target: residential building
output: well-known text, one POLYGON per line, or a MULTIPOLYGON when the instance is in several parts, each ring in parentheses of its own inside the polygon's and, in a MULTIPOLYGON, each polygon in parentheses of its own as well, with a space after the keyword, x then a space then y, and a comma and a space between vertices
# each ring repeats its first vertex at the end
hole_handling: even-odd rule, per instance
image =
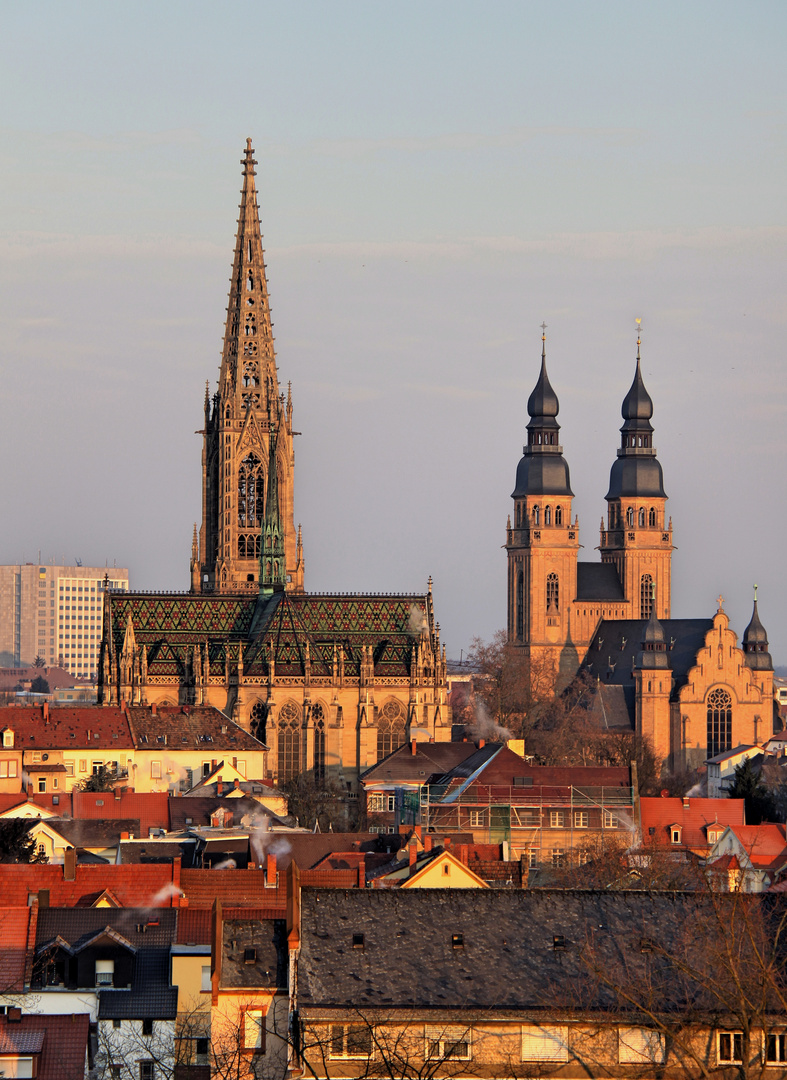
POLYGON ((255 180, 255 162, 250 140, 243 159, 243 182, 219 384, 215 394, 205 393, 202 459, 202 523, 191 540, 190 593, 106 593, 98 694, 105 705, 213 705, 271 748, 264 780, 282 782, 307 772, 319 781, 329 775, 356 797, 359 774, 413 737, 450 742, 452 731, 445 656, 434 611, 430 578, 427 590, 396 594, 306 594, 303 543, 294 523, 293 395, 279 389, 255 180))
POLYGON ((639 802, 642 844, 644 850, 652 849, 684 856, 690 855, 703 859, 707 857, 728 826, 738 828, 745 825, 745 804, 743 799, 691 797, 686 796, 682 798, 670 797, 641 797, 639 802))
POLYGON ((764 754, 762 746, 742 745, 723 752, 710 759, 706 762, 707 772, 707 793, 709 798, 722 798, 727 795, 733 783, 736 769, 748 759, 761 764, 764 754))
POLYGON ((85 1013, 74 1013, 67 1015, 22 1014, 18 1008, 10 1008, 0 1018, 0 1075, 11 1077, 34 1077, 38 1080, 84 1080, 90 1064, 90 1017, 85 1013))
POLYGON ((103 595, 106 581, 113 590, 128 591, 128 569, 26 563, 0 566, 0 664, 5 667, 25 668, 40 656, 48 667, 62 666, 73 676, 96 680, 103 626, 103 595))
POLYGON ((716 839, 705 863, 719 886, 729 891, 762 892, 773 886, 782 876, 787 868, 787 837, 784 824, 764 822, 756 826, 728 825, 716 839))

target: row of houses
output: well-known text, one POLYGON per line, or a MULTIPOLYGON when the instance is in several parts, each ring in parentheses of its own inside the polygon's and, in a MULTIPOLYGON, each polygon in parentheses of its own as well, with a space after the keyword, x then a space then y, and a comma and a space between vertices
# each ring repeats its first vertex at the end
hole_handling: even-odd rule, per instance
POLYGON ((0 1068, 8 1075, 75 1080, 86 1075, 133 1078, 281 1077, 442 1076, 700 1077, 718 1069, 740 1076, 778 1076, 786 1068, 784 897, 607 890, 527 890, 448 888, 339 889, 305 885, 294 860, 270 904, 239 889, 230 899, 221 880, 211 906, 128 906, 105 900, 92 906, 5 905, 0 915, 4 1015, 0 1019, 0 1068), (68 1041, 60 1058, 55 1053, 65 1027, 68 1041))

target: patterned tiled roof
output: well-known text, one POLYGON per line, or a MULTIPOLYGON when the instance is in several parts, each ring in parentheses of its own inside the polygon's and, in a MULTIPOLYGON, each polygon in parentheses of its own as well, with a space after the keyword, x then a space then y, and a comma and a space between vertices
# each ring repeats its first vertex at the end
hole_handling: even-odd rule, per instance
POLYGON ((154 712, 149 706, 130 706, 128 710, 132 734, 139 749, 150 748, 163 744, 173 750, 209 747, 211 754, 231 755, 246 751, 265 751, 264 745, 216 708, 209 705, 186 705, 182 706, 158 706, 154 712))
POLYGON ((237 661, 238 649, 243 646, 245 672, 252 675, 267 674, 268 650, 273 647, 277 674, 296 677, 303 674, 307 641, 313 676, 327 676, 332 673, 334 644, 343 648, 346 676, 358 677, 362 646, 373 646, 376 675, 405 678, 409 673, 411 655, 428 604, 424 595, 275 594, 258 612, 256 596, 115 593, 110 596, 113 641, 116 652, 121 652, 129 613, 132 617, 136 644, 147 648, 148 674, 180 677, 185 671, 192 647, 208 643, 211 671, 223 670, 228 648, 231 661, 237 661))

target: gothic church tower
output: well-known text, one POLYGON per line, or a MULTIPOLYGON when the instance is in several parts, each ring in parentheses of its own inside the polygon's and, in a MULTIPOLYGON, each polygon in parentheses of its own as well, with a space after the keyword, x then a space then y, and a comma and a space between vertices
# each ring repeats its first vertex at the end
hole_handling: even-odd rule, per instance
POLYGON ((303 592, 304 562, 300 531, 294 528, 294 457, 291 393, 280 393, 255 180, 255 161, 249 138, 243 161, 243 182, 218 389, 211 399, 206 385, 202 462, 202 525, 192 543, 191 592, 255 592, 272 581, 261 557, 267 506, 275 506, 281 532, 276 544, 283 547, 282 585, 289 591, 303 592), (269 491, 271 481, 277 490, 269 491))

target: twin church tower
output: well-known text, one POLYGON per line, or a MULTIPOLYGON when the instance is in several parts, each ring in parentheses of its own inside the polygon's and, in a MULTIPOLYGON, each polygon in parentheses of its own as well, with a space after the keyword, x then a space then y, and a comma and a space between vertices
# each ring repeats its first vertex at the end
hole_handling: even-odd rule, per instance
POLYGON ((556 667, 563 681, 575 675, 601 620, 648 620, 654 610, 658 620, 670 618, 672 524, 665 517, 666 494, 653 440, 653 405, 641 377, 639 336, 634 380, 622 406, 621 445, 611 469, 606 523, 602 520, 600 538, 601 563, 579 561, 579 519, 573 517, 569 469, 559 442, 558 399, 547 376, 545 336, 542 336, 541 371, 528 403, 527 441, 516 474, 513 521, 508 518, 506 547, 508 555, 508 641, 524 650, 530 659, 534 678, 556 667))

